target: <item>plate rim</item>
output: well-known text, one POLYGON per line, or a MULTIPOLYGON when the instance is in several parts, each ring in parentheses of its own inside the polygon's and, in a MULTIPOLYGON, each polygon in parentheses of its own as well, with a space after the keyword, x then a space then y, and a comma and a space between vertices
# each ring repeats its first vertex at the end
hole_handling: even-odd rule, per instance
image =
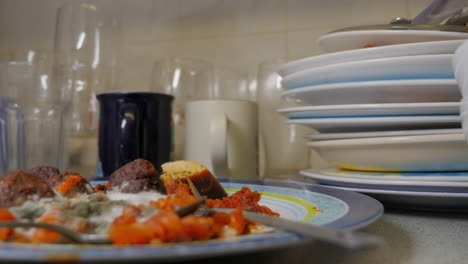
MULTIPOLYGON (((445 31, 428 30, 414 29, 406 29, 402 30, 394 29, 362 29, 360 30, 336 31, 329 32, 321 36, 317 39, 317 43, 321 48, 330 52, 341 50, 349 50, 359 48, 354 46, 342 49, 332 49, 326 48, 329 42, 336 38, 350 37, 367 36, 371 35, 374 36, 401 36, 405 37, 409 36, 414 37, 442 37, 442 41, 445 37, 449 37, 457 39, 467 39, 468 37, 467 32, 445 31)), ((413 41, 411 42, 403 42, 406 43, 413 43, 417 41, 413 41)))
POLYGON ((399 122, 403 123, 408 122, 418 123, 435 122, 461 122, 460 116, 456 115, 424 115, 420 116, 376 116, 354 117, 338 117, 304 118, 300 118, 288 119, 285 123, 302 124, 346 124, 350 123, 354 124, 359 123, 363 124, 374 123, 382 123, 399 122))
POLYGON ((453 40, 446 40, 430 41, 405 43, 367 48, 346 50, 327 53, 319 55, 307 57, 291 61, 281 65, 278 69, 278 74, 283 77, 299 71, 297 68, 308 69, 321 66, 304 66, 307 64, 317 64, 321 63, 322 66, 345 62, 349 61, 345 59, 340 60, 336 58, 346 58, 354 56, 364 55, 364 59, 381 58, 414 55, 447 54, 453 54, 459 45, 465 41, 462 39, 455 39, 453 40), (426 52, 416 52, 416 54, 409 52, 409 50, 418 48, 442 50, 452 50, 451 53, 447 52, 443 53, 426 52), (397 53, 384 56, 377 56, 376 53, 397 53), (331 63, 324 63, 328 58, 335 61, 331 63), (452 48, 453 44, 457 47, 452 48), (292 71, 288 69, 293 68, 292 71), (442 44, 444 48, 441 48, 442 44))
POLYGON ((303 136, 308 139, 313 141, 332 140, 344 139, 349 138, 349 139, 353 138, 376 137, 402 136, 417 135, 447 134, 464 133, 462 128, 450 128, 446 129, 426 129, 408 130, 382 131, 360 132, 349 132, 325 133, 307 134, 303 136), (358 135, 361 134, 361 136, 358 135))
POLYGON ((393 181, 389 180, 385 182, 377 180, 361 179, 336 176, 327 175, 322 173, 318 171, 312 171, 308 169, 300 170, 299 174, 310 178, 318 181, 323 180, 336 182, 340 183, 357 184, 363 184, 369 186, 393 186, 409 188, 413 187, 418 188, 468 188, 468 182, 451 182, 429 181, 413 181, 395 180, 393 181))
MULTIPOLYGON (((318 169, 309 169, 311 170, 315 170, 322 174, 339 177, 345 177, 361 179, 368 179, 370 178, 381 181, 392 180, 415 181, 416 182, 426 180, 437 182, 438 181, 448 181, 457 182, 457 180, 461 182, 468 182, 468 172, 466 172, 466 176, 448 176, 440 175, 443 173, 431 172, 426 172, 426 174, 437 174, 437 176, 427 176, 417 175, 419 176, 402 175, 398 172, 387 172, 385 171, 381 172, 377 172, 367 171, 367 175, 365 171, 358 171, 346 170, 333 167, 318 169), (349 171, 349 173, 341 172, 342 171, 349 171), (459 180, 464 178, 466 180, 459 180), (352 173, 355 172, 355 174, 352 173)), ((425 172, 420 172, 421 175, 425 172)))
POLYGON ((391 144, 393 145, 429 143, 447 143, 456 142, 465 143, 465 138, 463 133, 455 133, 453 134, 444 134, 422 135, 401 136, 379 137, 359 138, 330 140, 314 141, 306 143, 309 147, 325 148, 332 147, 355 147, 364 145, 368 146, 381 145, 387 145, 391 144))
MULTIPOLYGON (((342 72, 348 69, 360 69, 358 75, 363 75, 364 73, 362 69, 367 69, 370 67, 379 69, 379 72, 383 72, 386 67, 388 72, 388 64, 396 64, 403 65, 406 67, 410 67, 418 71, 422 67, 412 67, 415 65, 433 65, 439 65, 444 62, 450 65, 449 71, 451 71, 452 75, 448 75, 444 77, 437 77, 440 78, 454 78, 452 67, 452 62, 453 54, 435 54, 433 55, 423 55, 407 56, 372 59, 353 61, 313 68, 300 71, 294 73, 283 77, 281 81, 282 86, 288 89, 300 88, 300 87, 331 83, 349 82, 347 81, 331 81, 315 82, 311 84, 310 80, 306 81, 310 84, 304 85, 298 84, 296 82, 300 83, 304 81, 298 81, 307 77, 317 75, 322 72, 342 72)), ((422 79, 420 78, 404 78, 407 79, 422 79)), ((381 78, 380 80, 390 80, 381 78)))
MULTIPOLYGON (((283 114, 304 114, 312 112, 328 111, 351 110, 389 110, 405 108, 408 109, 432 108, 430 109, 439 108, 455 108, 460 107, 460 102, 416 102, 414 103, 380 103, 358 104, 327 105, 318 105, 287 107, 277 109, 277 112, 283 114)), ((430 115, 437 115, 435 112, 430 115)))

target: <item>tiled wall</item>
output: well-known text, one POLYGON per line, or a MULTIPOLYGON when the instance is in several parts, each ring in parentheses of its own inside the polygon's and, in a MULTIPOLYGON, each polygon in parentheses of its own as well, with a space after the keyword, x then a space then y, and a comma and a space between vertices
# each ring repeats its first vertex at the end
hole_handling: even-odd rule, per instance
MULTIPOLYGON (((218 65, 224 65, 254 75, 259 62, 267 59, 276 58, 296 59, 301 57, 319 54, 322 52, 316 44, 316 39, 326 32, 343 27, 370 24, 386 23, 394 17, 412 17, 432 1, 426 0, 274 0, 114 0, 102 1, 122 14, 124 37, 124 69, 123 81, 129 89, 139 89, 148 85, 151 67, 155 59, 168 56, 195 57, 207 59, 218 65)), ((64 0, 0 0, 0 59, 12 57, 15 52, 30 48, 47 49, 52 48, 55 14, 58 7, 68 1, 64 0)))
MULTIPOLYGON (((156 59, 170 56, 203 58, 217 65, 230 67, 246 74, 251 80, 255 79, 258 64, 266 59, 281 58, 290 60, 322 53, 316 42, 318 37, 329 31, 350 26, 387 23, 394 17, 413 17, 432 1, 427 0, 248 0, 100 0, 113 9, 122 14, 123 40, 123 69, 121 79, 122 88, 129 90, 146 90, 149 86, 152 65, 156 59)), ((17 53, 30 48, 50 50, 52 46, 54 29, 55 11, 67 0, 0 0, 0 59, 14 58, 17 53)))

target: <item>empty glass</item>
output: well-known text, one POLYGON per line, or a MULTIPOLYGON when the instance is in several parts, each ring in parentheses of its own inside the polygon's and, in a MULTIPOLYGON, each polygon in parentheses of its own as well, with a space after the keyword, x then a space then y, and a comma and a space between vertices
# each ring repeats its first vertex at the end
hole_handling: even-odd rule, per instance
POLYGON ((212 64, 206 61, 200 59, 182 58, 167 58, 156 61, 153 68, 151 84, 151 91, 173 95, 174 97, 172 118, 174 131, 173 138, 172 160, 184 159, 185 133, 185 103, 192 100, 204 99, 208 99, 213 92, 214 82, 214 68, 212 64))
POLYGON ((66 148, 67 108, 69 104, 69 94, 60 87, 52 85, 52 77, 50 64, 47 58, 41 57, 32 52, 31 61, 8 61, 0 63, 1 82, 0 93, 0 170, 1 174, 18 169, 26 170, 41 165, 48 165, 56 167, 62 170, 66 169, 66 148))
POLYGON ((309 152, 306 145, 307 141, 304 137, 304 135, 311 132, 308 128, 296 125, 288 125, 284 122, 288 119, 277 112, 278 108, 295 106, 293 102, 288 102, 282 98, 283 89, 281 85, 281 78, 277 72, 278 68, 284 61, 280 59, 264 61, 259 65, 257 81, 257 96, 260 137, 260 174, 262 178, 269 177, 281 177, 282 175, 295 174, 300 170, 308 167, 309 159, 309 152))
POLYGON ((206 99, 216 100, 218 99, 225 100, 244 100, 253 101, 249 89, 248 84, 248 80, 247 75, 240 72, 236 70, 226 67, 216 66, 214 72, 214 83, 212 91, 209 94, 209 98, 206 99))
POLYGON ((110 7, 110 3, 99 1, 72 1, 59 8, 57 15, 54 47, 55 57, 55 70, 57 74, 57 85, 63 87, 73 93, 73 100, 71 104, 70 143, 70 152, 69 169, 79 172, 87 176, 96 176, 96 169, 98 164, 97 147, 98 104, 96 94, 114 89, 117 84, 118 60, 121 45, 121 31, 119 17, 110 7))

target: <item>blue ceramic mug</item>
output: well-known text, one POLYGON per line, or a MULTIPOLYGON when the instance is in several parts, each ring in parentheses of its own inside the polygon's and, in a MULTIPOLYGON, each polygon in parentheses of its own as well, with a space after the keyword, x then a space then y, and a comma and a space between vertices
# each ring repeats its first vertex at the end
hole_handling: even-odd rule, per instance
POLYGON ((100 164, 102 169, 102 177, 109 177, 116 170, 127 163, 139 158, 145 159, 151 162, 160 172, 160 165, 170 160, 172 127, 171 126, 171 120, 173 96, 159 93, 143 92, 128 92, 126 93, 106 93, 98 94, 97 97, 100 103, 100 112, 98 142, 100 164))

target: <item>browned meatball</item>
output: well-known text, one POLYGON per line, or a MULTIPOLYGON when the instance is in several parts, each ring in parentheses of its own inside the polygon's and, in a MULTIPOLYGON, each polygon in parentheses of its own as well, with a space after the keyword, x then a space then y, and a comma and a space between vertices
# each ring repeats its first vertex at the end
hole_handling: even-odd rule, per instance
POLYGON ((138 159, 123 166, 114 172, 110 175, 108 189, 118 188, 120 191, 128 193, 134 193, 146 190, 153 190, 164 191, 162 182, 159 177, 159 174, 151 162, 143 159, 138 159))
POLYGON ((31 173, 29 173, 19 170, 5 174, 0 180, 0 207, 10 207, 19 205, 23 204, 26 200, 37 200, 44 197, 54 197, 55 194, 47 183, 41 178, 31 173))
POLYGON ((62 181, 63 177, 60 173, 59 169, 51 166, 40 166, 33 168, 31 171, 31 173, 41 178, 47 182, 51 188, 55 187, 56 185, 62 181))

